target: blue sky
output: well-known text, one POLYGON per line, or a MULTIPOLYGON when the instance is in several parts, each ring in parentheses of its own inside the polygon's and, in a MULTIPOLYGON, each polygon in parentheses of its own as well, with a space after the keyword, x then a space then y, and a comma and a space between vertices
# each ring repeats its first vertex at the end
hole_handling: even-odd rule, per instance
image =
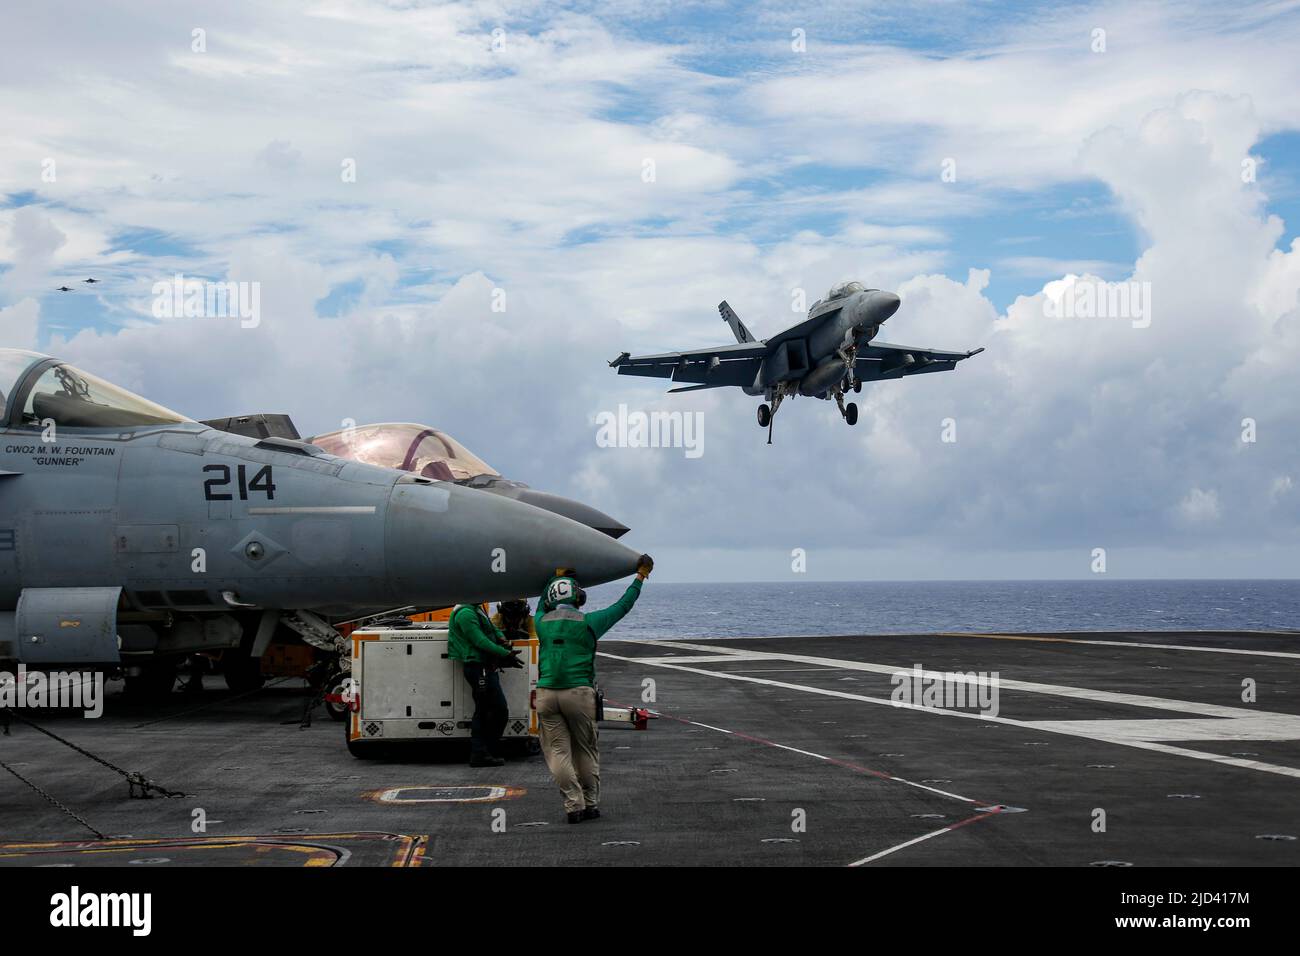
POLYGON ((1110 547, 1121 576, 1294 576, 1300 568, 1300 472, 1294 454, 1300 255, 1292 246, 1300 219, 1300 17, 1292 4, 1244 4, 1227 24, 1214 4, 1052 4, 394 3, 342 0, 333 4, 143 3, 105 18, 65 2, 35 7, 0 38, 0 118, 12 140, 0 161, 0 324, 7 344, 53 350, 196 417, 286 410, 308 431, 330 431, 345 419, 426 421, 443 426, 511 477, 588 500, 631 525, 671 579, 772 577, 797 546, 819 552, 817 578, 1087 576, 1092 549, 1110 547), (750 398, 720 391, 665 397, 659 385, 613 377, 604 363, 622 350, 654 352, 727 340, 714 306, 725 297, 759 335, 797 321, 791 305, 849 277, 899 291, 904 303, 881 337, 918 345, 989 350, 954 373, 881 386, 860 397, 863 421, 851 432, 828 405, 805 399, 783 408, 773 449, 762 444, 750 398), (153 316, 153 285, 176 275, 260 283, 264 314, 258 328, 153 316), (709 450, 696 461, 670 450, 597 447, 592 421, 617 406, 703 415, 709 450), (1045 318, 1044 302, 1092 279, 1149 284, 1157 312, 1150 326, 1045 318), (1245 417, 1260 421, 1258 443, 1236 440, 1245 417), (947 418, 960 425, 955 446, 937 440, 947 418))

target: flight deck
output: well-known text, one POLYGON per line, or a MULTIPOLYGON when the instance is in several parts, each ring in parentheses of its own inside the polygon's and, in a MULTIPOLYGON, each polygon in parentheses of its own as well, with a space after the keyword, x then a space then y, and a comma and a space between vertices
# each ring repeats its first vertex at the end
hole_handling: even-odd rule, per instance
POLYGON ((308 691, 296 680, 236 696, 210 678, 205 690, 150 709, 129 704, 111 687, 103 718, 25 714, 85 752, 185 795, 129 800, 127 783, 113 770, 17 721, 0 741, 0 758, 46 794, 0 773, 0 865, 511 865, 1136 866, 1300 866, 1300 634, 1281 632, 1075 632, 1056 634, 949 634, 601 642, 598 675, 610 703, 648 708, 659 716, 642 732, 626 726, 602 727, 602 819, 569 826, 542 758, 520 754, 499 768, 470 769, 460 753, 423 748, 361 761, 347 753, 342 726, 317 709, 309 727, 300 726, 308 691), (997 686, 996 707, 936 706, 897 699, 907 673, 960 675, 967 689, 997 686))

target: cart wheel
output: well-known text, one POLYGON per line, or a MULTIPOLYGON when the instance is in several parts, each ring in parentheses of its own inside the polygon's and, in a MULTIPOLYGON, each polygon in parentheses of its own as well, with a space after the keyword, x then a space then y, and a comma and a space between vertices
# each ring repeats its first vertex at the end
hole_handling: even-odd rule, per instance
POLYGON ((352 739, 350 732, 350 722, 345 721, 343 725, 346 745, 349 752, 353 757, 360 759, 374 759, 381 756, 382 744, 376 741, 361 739, 352 739))
POLYGON ((529 756, 536 756, 541 754, 542 750, 539 738, 530 737, 526 745, 526 751, 529 756))

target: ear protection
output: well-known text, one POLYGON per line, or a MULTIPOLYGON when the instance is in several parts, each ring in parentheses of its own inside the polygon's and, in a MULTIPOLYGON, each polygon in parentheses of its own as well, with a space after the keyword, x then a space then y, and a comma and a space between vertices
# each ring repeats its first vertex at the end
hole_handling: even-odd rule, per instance
POLYGON ((568 577, 562 577, 554 579, 547 589, 545 596, 546 602, 549 607, 554 608, 559 604, 572 600, 576 607, 581 608, 586 602, 586 592, 580 587, 575 579, 568 577))

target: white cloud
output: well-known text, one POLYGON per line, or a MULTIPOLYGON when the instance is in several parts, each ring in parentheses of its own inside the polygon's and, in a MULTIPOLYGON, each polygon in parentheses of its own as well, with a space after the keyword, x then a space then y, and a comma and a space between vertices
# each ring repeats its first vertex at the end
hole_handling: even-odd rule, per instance
POLYGON ((32 350, 37 347, 37 331, 40 311, 39 304, 35 299, 26 298, 11 306, 0 308, 0 339, 5 343, 5 347, 32 350))
POLYGON ((1193 523, 1199 523, 1215 521, 1219 518, 1221 513, 1217 492, 1213 490, 1205 490, 1198 488, 1192 488, 1178 504, 1179 513, 1184 520, 1193 523))
POLYGON ((1300 243, 1277 249, 1286 228, 1265 213, 1268 183, 1243 184, 1239 165, 1267 132, 1300 127, 1293 23, 1244 16, 1242 30, 1228 33, 1188 12, 1163 30, 1149 12, 1102 6, 1000 30, 987 47, 946 57, 886 46, 838 48, 821 40, 798 66, 735 79, 685 69, 675 47, 634 38, 599 17, 489 3, 401 8, 350 2, 305 7, 133 8, 118 19, 68 24, 48 56, 49 12, 15 23, 0 122, 16 133, 0 177, 39 194, 42 205, 0 211, 4 335, 10 345, 35 338, 38 304, 23 291, 68 268, 108 273, 110 327, 55 334, 48 348, 196 417, 289 411, 307 433, 336 429, 344 419, 428 421, 447 428, 500 470, 549 490, 579 494, 633 526, 638 547, 679 547, 693 577, 709 576, 723 553, 787 555, 797 545, 849 565, 822 576, 854 578, 853 553, 875 574, 894 555, 915 574, 937 553, 945 573, 978 576, 987 553, 1087 554, 1093 546, 1216 554, 1293 546, 1300 506, 1277 476, 1293 473, 1300 333, 1300 243), (728 340, 714 307, 724 297, 764 336, 794 321, 792 289, 815 299, 835 281, 855 276, 900 293, 904 304, 881 335, 891 342, 988 351, 949 372, 864 388, 858 428, 847 429, 831 404, 801 398, 780 410, 771 448, 754 422, 754 401, 730 390, 663 396, 663 383, 616 376, 603 364, 623 349, 652 352, 728 340), (1104 183, 1141 238, 1137 262, 1023 255, 980 269, 950 278, 952 222, 999 214, 1001 193, 1086 180, 1104 183), (987 296, 990 278, 1033 268, 1071 283, 1105 267, 1106 278, 1150 282, 1156 311, 1151 325, 1045 315, 1046 287, 1000 311, 987 296), (261 282, 263 323, 147 318, 150 284, 178 272, 261 282), (706 456, 595 447, 594 414, 621 404, 704 413, 706 456), (885 177, 869 186, 819 172, 828 164, 885 177), (1108 24, 1108 53, 1086 51, 1091 23, 1108 24), (39 183, 40 157, 59 157, 59 182, 39 183), (957 157, 959 183, 939 182, 939 159, 957 157), (190 28, 207 27, 209 53, 189 52, 190 28), (1260 441, 1243 448, 1239 423, 1257 418, 1260 441), (506 24, 506 48, 494 54, 489 30, 506 24), (342 159, 357 160, 357 182, 340 180, 342 159), (515 28, 513 16, 543 18, 542 29, 515 28), (939 441, 947 418, 957 422, 957 443, 939 441), (507 311, 492 311, 493 289, 506 290, 507 311), (642 181, 644 159, 655 159, 656 182, 642 181))
POLYGON ((55 255, 67 242, 67 235, 54 224, 50 217, 39 208, 27 206, 15 210, 8 216, 9 226, 7 244, 7 258, 12 267, 3 277, 4 289, 11 294, 20 295, 33 292, 47 284, 54 266, 55 255))

